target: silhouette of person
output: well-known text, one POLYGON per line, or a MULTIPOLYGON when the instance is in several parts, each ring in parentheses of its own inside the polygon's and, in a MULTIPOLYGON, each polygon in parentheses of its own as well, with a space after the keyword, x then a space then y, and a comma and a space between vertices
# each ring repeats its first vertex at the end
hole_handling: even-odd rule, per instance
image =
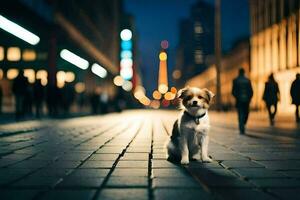
POLYGON ((263 100, 265 101, 269 116, 271 126, 272 125, 274 125, 274 120, 277 110, 277 104, 280 98, 280 93, 278 85, 279 84, 275 81, 273 73, 271 73, 269 77, 267 82, 265 83, 265 87, 263 95, 263 100))
POLYGON ((3 93, 1 85, 0 86, 0 114, 2 114, 2 103, 3 93))
POLYGON ((249 113, 249 107, 251 99, 253 95, 253 91, 252 86, 250 81, 245 75, 245 70, 242 68, 240 68, 238 77, 233 80, 232 95, 235 97, 236 101, 236 106, 238 113, 238 117, 240 134, 245 134, 245 126, 247 122, 249 113))
POLYGON ((24 116, 25 102, 25 97, 28 85, 29 84, 27 79, 24 75, 24 73, 25 72, 21 71, 20 72, 16 78, 14 79, 12 87, 12 90, 15 96, 15 114, 16 120, 18 120, 22 117, 24 116))
POLYGON ((39 79, 37 79, 34 85, 33 91, 34 93, 34 100, 36 115, 37 119, 38 117, 39 119, 42 114, 42 107, 44 99, 44 88, 42 84, 41 85, 41 80, 39 79))
POLYGON ((293 82, 291 86, 290 92, 292 99, 292 105, 293 103, 296 107, 296 111, 295 114, 296 118, 296 122, 299 123, 300 121, 299 111, 300 101, 300 73, 298 73, 296 74, 296 78, 293 82))

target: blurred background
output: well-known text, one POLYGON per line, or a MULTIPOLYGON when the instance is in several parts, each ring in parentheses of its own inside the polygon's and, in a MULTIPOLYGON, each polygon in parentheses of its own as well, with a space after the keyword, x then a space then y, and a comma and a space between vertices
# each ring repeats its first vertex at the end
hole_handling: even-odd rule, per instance
POLYGON ((101 114, 136 108, 163 109, 174 109, 176 105, 176 94, 179 89, 187 85, 210 89, 217 94, 213 107, 224 112, 234 108, 234 100, 231 94, 232 80, 237 76, 239 68, 243 67, 252 82, 254 94, 251 104, 253 110, 263 110, 265 106, 262 99, 264 85, 269 75, 273 72, 280 88, 279 113, 293 113, 294 108, 291 104, 290 87, 296 73, 300 71, 300 23, 299 0, 228 0, 224 1, 216 0, 97 0, 63 0, 2 0, 0 6, 0 117, 14 116, 18 119, 38 117, 60 117, 76 115, 101 114))

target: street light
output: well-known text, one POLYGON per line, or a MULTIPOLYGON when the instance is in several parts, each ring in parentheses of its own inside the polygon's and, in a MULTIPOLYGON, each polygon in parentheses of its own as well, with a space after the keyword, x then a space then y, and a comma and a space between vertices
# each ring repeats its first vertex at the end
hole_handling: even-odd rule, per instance
POLYGON ((77 55, 66 49, 63 49, 60 53, 61 58, 82 69, 85 70, 89 67, 89 62, 86 60, 82 58, 77 55))
POLYGON ((4 17, 5 16, 0 15, 0 28, 9 33, 19 38, 32 45, 35 45, 39 43, 40 39, 38 36, 32 33, 24 28, 13 22, 4 17))
POLYGON ((105 78, 107 76, 107 72, 106 69, 99 65, 100 64, 94 63, 91 68, 91 71, 96 75, 102 78, 105 78))

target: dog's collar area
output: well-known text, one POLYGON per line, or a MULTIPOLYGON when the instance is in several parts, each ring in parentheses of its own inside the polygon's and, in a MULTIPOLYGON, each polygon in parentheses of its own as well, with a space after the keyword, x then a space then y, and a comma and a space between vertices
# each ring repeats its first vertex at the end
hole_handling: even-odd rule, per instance
POLYGON ((194 116, 189 113, 186 111, 184 111, 184 115, 185 114, 194 120, 196 124, 199 124, 200 123, 200 119, 204 117, 206 114, 206 112, 201 115, 197 116, 194 116))

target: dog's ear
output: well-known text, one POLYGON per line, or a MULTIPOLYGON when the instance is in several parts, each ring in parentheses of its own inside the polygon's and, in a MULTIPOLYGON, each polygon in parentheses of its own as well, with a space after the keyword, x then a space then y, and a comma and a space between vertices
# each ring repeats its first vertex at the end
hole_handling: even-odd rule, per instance
POLYGON ((177 98, 178 98, 182 99, 185 95, 189 88, 189 86, 186 87, 181 89, 177 92, 177 98))
POLYGON ((206 88, 202 89, 204 90, 208 98, 209 102, 210 102, 215 95, 215 94, 206 88))

